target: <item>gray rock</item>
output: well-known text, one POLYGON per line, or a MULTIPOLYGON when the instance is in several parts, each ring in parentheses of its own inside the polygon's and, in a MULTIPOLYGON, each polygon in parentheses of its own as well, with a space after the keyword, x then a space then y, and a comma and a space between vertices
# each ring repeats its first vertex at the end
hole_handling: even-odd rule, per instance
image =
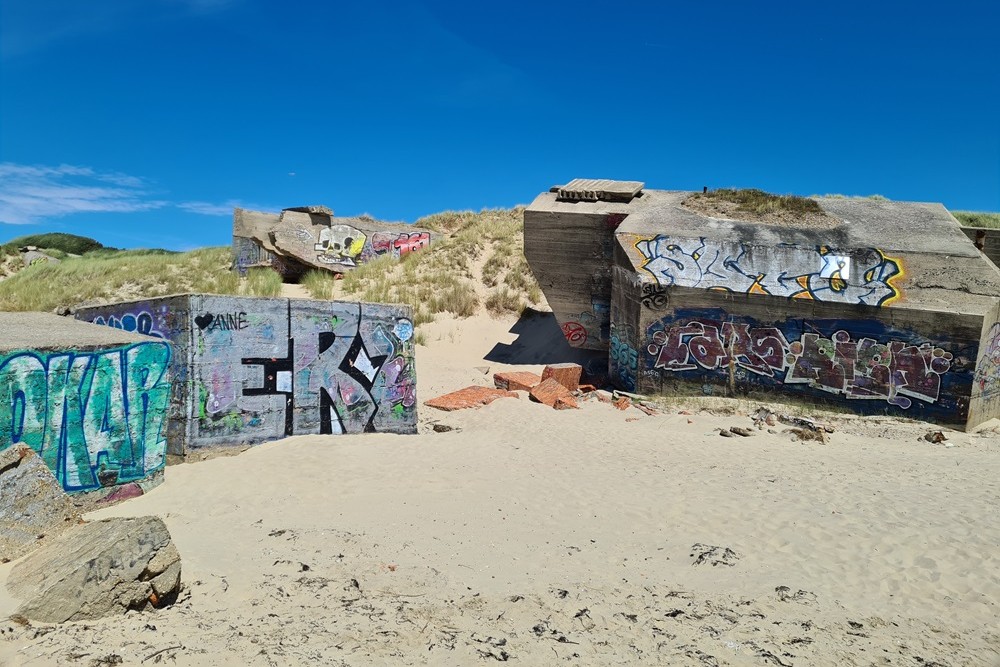
POLYGON ((13 446, 0 451, 0 527, 0 563, 18 558, 36 548, 41 536, 53 537, 78 522, 79 515, 75 507, 45 463, 28 447, 13 446))
POLYGON ((166 526, 159 517, 114 518, 75 526, 39 549, 12 569, 7 582, 8 593, 21 602, 15 615, 42 622, 58 622, 93 619, 171 604, 180 590, 181 561, 166 526))

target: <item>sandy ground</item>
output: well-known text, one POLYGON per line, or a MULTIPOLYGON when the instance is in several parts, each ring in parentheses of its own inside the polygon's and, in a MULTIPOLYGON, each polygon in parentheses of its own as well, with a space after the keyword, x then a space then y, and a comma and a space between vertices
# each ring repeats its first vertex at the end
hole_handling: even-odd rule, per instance
MULTIPOLYGON (((289 438, 233 456, 169 467, 165 482, 149 494, 87 517, 154 515, 164 518, 182 555, 186 590, 172 609, 57 627, 0 622, 0 665, 300 665, 473 665, 507 661, 523 665, 946 665, 1000 665, 1000 437, 994 427, 973 435, 948 431, 948 446, 920 440, 930 425, 883 418, 840 418, 828 444, 795 441, 787 434, 759 431, 750 438, 719 438, 718 427, 752 426, 746 414, 678 413, 682 405, 655 417, 589 400, 577 411, 555 411, 521 397, 470 411, 446 413, 421 407, 419 436, 373 435, 289 438), (438 434, 432 424, 454 427, 438 434)), ((538 369, 543 348, 509 332, 514 321, 483 318, 429 324, 418 359, 420 401, 474 383, 490 385, 493 372, 511 368, 538 369)))

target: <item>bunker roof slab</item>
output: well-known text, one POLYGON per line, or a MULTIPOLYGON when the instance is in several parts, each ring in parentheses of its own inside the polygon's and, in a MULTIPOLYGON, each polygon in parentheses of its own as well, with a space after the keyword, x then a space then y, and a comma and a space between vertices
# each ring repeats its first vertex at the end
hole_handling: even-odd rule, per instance
POLYGON ((105 347, 114 347, 161 340, 156 338, 128 332, 107 326, 96 325, 49 313, 31 312, 0 312, 0 353, 26 349, 39 350, 95 349, 105 347))

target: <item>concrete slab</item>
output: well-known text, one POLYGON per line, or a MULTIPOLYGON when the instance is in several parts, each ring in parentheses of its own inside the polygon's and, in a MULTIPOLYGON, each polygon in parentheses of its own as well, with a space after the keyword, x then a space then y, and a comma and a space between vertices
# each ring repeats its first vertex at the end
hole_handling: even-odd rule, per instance
POLYGON ((148 337, 137 333, 113 328, 98 326, 71 318, 48 313, 32 312, 0 312, 0 353, 26 349, 38 350, 83 349, 93 349, 102 347, 126 345, 148 341, 148 337))

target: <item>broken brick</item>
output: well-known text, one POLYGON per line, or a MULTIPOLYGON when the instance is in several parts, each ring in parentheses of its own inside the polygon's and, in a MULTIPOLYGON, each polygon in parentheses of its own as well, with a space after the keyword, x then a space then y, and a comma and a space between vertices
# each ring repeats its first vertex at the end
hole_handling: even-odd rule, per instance
POLYGON ((566 396, 562 396, 556 399, 553 407, 558 410, 573 409, 578 409, 579 407, 577 400, 573 396, 570 395, 566 396))
POLYGON ((507 397, 517 398, 517 393, 500 389, 478 386, 470 386, 463 389, 453 392, 425 401, 424 405, 446 411, 450 411, 476 407, 486 405, 497 399, 507 397))
POLYGON ((529 391, 541 382, 542 378, 537 374, 529 372, 500 372, 493 375, 495 386, 500 389, 511 391, 519 391, 517 390, 529 391))
POLYGON ((581 365, 573 363, 561 363, 546 365, 541 376, 542 381, 550 378, 554 378, 564 387, 572 392, 578 389, 583 369, 581 365))
POLYGON ((613 402, 614 407, 620 410, 626 410, 632 405, 631 400, 625 396, 621 396, 613 402))
POLYGON ((532 399, 553 408, 558 399, 572 396, 569 390, 554 378, 548 378, 536 386, 529 392, 532 399))

